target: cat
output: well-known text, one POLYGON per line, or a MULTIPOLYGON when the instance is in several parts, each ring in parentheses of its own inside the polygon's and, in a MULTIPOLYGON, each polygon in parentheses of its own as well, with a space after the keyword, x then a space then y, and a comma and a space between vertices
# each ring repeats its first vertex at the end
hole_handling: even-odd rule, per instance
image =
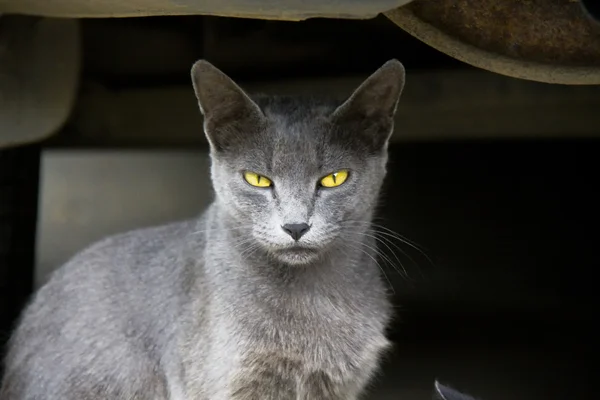
POLYGON ((476 399, 468 395, 459 392, 454 389, 444 385, 440 383, 436 379, 434 386, 434 393, 433 400, 476 400, 476 399))
POLYGON ((388 143, 406 74, 400 61, 390 60, 368 78, 343 102, 282 96, 248 96, 236 83, 209 62, 200 59, 192 68, 193 86, 204 121, 203 129, 209 143, 214 201, 199 218, 158 227, 146 228, 110 237, 83 250, 53 274, 28 305, 10 341, 0 393, 0 400, 167 400, 353 400, 359 398, 378 369, 380 357, 390 346, 385 332, 392 316, 388 288, 377 267, 374 239, 368 233, 386 168, 388 143))

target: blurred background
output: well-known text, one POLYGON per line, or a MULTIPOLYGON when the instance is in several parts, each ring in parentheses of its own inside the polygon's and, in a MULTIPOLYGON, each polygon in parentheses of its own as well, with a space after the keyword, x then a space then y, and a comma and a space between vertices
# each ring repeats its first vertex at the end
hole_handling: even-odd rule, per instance
MULTIPOLYGON (((23 211, 23 221, 35 227, 35 260, 31 269, 25 255, 14 269, 0 271, 0 327, 4 341, 30 292, 45 282, 51 272, 84 247, 112 233, 199 215, 211 200, 208 150, 189 77, 191 63, 200 58, 208 59, 250 91, 287 94, 308 93, 344 96, 389 58, 398 58, 407 67, 407 82, 392 141, 389 170, 376 222, 408 238, 416 246, 394 240, 392 263, 381 262, 396 294, 397 317, 390 334, 396 345, 367 399, 429 399, 435 378, 486 400, 527 399, 589 399, 593 393, 592 345, 596 343, 597 293, 594 271, 600 266, 599 233, 598 154, 600 150, 600 87, 555 85, 511 78, 471 67, 422 43, 382 16, 368 20, 314 20, 290 22, 190 16, 115 19, 89 19, 81 21, 81 76, 73 113, 59 132, 41 143, 1 152, 0 156, 23 164, 31 153, 39 152, 39 170, 34 157, 28 161, 23 210, 32 194, 40 198, 35 213, 23 211), (393 267, 405 268, 406 278, 393 267)), ((13 243, 31 234, 14 228, 13 243)), ((10 176, 6 168, 0 176, 10 176)))

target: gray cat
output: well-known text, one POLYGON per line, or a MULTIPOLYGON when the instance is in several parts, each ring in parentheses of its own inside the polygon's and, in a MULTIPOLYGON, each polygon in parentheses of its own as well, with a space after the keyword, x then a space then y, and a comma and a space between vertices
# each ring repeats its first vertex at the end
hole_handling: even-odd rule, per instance
POLYGON ((392 313, 386 286, 377 267, 374 238, 367 234, 386 169, 388 139, 393 129, 393 119, 404 83, 404 67, 393 59, 376 71, 342 104, 312 99, 259 96, 251 98, 221 71, 205 61, 198 61, 192 69, 193 86, 204 118, 204 131, 210 144, 212 182, 216 195, 213 203, 200 219, 113 236, 84 250, 56 272, 30 303, 10 343, 0 395, 1 400, 96 400, 100 399, 149 400, 301 400, 357 399, 377 369, 380 356, 390 345, 384 334, 392 313))

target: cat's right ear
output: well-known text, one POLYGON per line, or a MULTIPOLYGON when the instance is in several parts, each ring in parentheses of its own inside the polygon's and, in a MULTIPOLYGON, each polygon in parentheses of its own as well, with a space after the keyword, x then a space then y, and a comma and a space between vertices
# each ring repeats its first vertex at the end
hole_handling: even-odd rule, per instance
POLYGON ((434 386, 434 393, 433 400, 475 400, 473 397, 463 394, 447 386, 443 385, 436 380, 434 386))
POLYGON ((394 119, 400 96, 403 90, 405 79, 405 70, 402 64, 394 59, 387 62, 364 81, 352 94, 347 100, 334 111, 331 117, 335 123, 345 127, 344 131, 358 130, 368 147, 373 150, 382 149, 387 143, 394 128, 394 119))
POLYGON ((204 130, 212 148, 217 151, 222 151, 232 147, 237 143, 243 140, 245 132, 253 131, 252 125, 258 126, 265 116, 259 107, 231 78, 207 61, 199 60, 192 66, 191 75, 195 94, 201 111, 204 117, 204 130))

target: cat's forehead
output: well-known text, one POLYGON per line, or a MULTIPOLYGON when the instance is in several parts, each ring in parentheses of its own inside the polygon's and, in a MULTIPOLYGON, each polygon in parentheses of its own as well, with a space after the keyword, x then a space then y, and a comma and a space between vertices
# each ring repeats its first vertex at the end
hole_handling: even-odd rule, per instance
POLYGON ((322 97, 294 96, 274 95, 257 95, 252 98, 261 109, 266 116, 273 119, 280 119, 285 120, 290 123, 305 121, 314 118, 325 117, 331 114, 342 102, 337 99, 322 97))
POLYGON ((284 97, 272 97, 258 103, 268 120, 268 127, 265 131, 263 145, 270 155, 265 161, 268 172, 287 174, 295 172, 299 173, 316 172, 334 165, 347 155, 338 144, 332 134, 328 118, 337 106, 338 102, 319 99, 284 97))

